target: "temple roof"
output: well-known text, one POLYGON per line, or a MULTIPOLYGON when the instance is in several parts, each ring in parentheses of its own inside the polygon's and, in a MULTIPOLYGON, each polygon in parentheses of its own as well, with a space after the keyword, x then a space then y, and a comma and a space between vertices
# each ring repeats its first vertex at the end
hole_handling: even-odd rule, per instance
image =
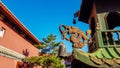
POLYGON ((90 16, 93 5, 93 0, 82 0, 82 2, 79 13, 80 13, 78 17, 78 20, 81 21, 85 22, 86 24, 88 22, 89 16, 90 16))
POLYGON ((120 48, 120 47, 114 47, 108 48, 110 47, 106 48, 108 47, 104 48, 100 48, 95 52, 91 53, 87 53, 80 50, 76 48, 73 48, 73 54, 74 58, 78 60, 78 61, 82 61, 81 62, 86 64, 87 65, 95 67, 112 68, 110 67, 116 68, 120 67, 120 50, 119 52, 120 48))
POLYGON ((83 23, 88 23, 88 20, 91 14, 92 14, 92 10, 95 10, 97 14, 100 13, 109 12, 120 11, 120 7, 119 9, 120 4, 120 0, 115 0, 117 1, 111 0, 82 0, 82 2, 80 6, 79 15, 76 16, 78 16, 78 20, 81 21, 85 22, 83 23), (95 6, 95 8, 92 7, 95 6))
POLYGON ((37 44, 41 43, 40 42, 27 28, 22 24, 12 12, 0 1, 0 8, 1 12, 5 14, 5 16, 7 16, 12 22, 13 23, 21 29, 27 36, 31 38, 31 40, 32 40, 37 44))

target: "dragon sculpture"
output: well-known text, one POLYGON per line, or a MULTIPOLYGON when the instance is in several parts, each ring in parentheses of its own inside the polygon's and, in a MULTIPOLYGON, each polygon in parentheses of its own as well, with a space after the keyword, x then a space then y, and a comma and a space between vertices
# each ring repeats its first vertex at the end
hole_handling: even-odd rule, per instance
POLYGON ((66 40, 71 42, 73 47, 78 48, 83 48, 87 42, 85 42, 89 40, 89 37, 87 37, 91 34, 91 30, 87 30, 86 33, 86 35, 84 35, 84 32, 80 30, 76 27, 70 26, 61 25, 60 24, 59 29, 62 35, 62 39, 66 39, 66 40), (70 35, 69 39, 68 37, 67 39, 67 35, 70 35))

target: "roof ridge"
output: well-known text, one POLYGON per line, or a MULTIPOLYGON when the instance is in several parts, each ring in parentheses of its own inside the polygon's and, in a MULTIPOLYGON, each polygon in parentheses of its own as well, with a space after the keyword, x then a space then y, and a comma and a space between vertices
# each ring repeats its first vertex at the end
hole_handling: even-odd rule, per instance
POLYGON ((14 18, 14 20, 18 23, 16 24, 20 25, 20 28, 24 29, 24 32, 28 34, 30 37, 34 39, 34 41, 37 41, 35 42, 40 43, 39 39, 26 27, 16 16, 15 14, 14 16, 14 12, 13 14, 9 8, 7 8, 7 6, 2 2, 1 1, 1 0, 0 1, 0 5, 3 6, 4 10, 6 10, 6 11, 10 16, 14 18))

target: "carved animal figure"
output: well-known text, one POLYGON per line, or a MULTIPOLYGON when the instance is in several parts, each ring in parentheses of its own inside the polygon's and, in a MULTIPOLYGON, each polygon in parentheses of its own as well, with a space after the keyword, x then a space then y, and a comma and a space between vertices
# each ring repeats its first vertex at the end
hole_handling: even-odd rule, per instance
POLYGON ((88 40, 88 38, 89 40, 88 35, 91 34, 91 30, 88 30, 86 33, 86 35, 84 35, 84 32, 75 27, 70 26, 60 25, 59 29, 62 35, 63 39, 65 39, 71 42, 72 42, 72 46, 76 48, 81 48, 86 44, 86 40, 88 40), (66 38, 67 33, 69 36, 71 34, 70 38, 66 38), (64 29, 64 30, 61 29, 65 28, 64 29), (82 43, 81 41, 82 38, 82 43))

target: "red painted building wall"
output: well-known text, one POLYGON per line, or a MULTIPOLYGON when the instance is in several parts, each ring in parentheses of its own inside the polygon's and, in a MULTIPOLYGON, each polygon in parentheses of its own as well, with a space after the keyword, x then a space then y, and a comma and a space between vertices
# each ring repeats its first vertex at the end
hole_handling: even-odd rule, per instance
POLYGON ((22 25, 19 21, 6 7, 1 1, 0 3, 0 47, 1 45, 0 50, 1 50, 0 53, 0 68, 20 68, 18 64, 19 61, 22 64, 25 64, 21 62, 23 61, 20 61, 23 58, 25 57, 23 55, 31 57, 29 56, 38 56, 38 54, 39 50, 33 46, 35 45, 33 44, 38 44, 40 43, 38 39, 37 39, 22 25), (2 30, 1 29, 4 28, 5 30, 4 35, 3 33, 3 37, 1 36, 2 34, 1 35, 2 30), (25 34, 23 35, 21 35, 21 34, 22 31, 22 34, 25 34), (8 54, 8 52, 10 53, 12 54, 8 54), (20 34, 18 33, 19 31, 20 33, 20 34), (14 56, 11 55, 15 54, 14 55, 14 56), (19 57, 20 57, 22 58, 17 58, 19 57), (18 31, 17 29, 18 29, 19 29, 18 31), (16 29, 17 31, 16 33, 16 29), (12 52, 14 53, 11 53, 12 52), (17 54, 17 57, 16 56, 17 54))
POLYGON ((37 56, 38 55, 38 52, 39 50, 36 48, 31 43, 24 39, 23 37, 22 37, 9 27, 4 22, 0 21, 0 27, 2 27, 5 28, 5 32, 3 38, 2 37, 0 37, 0 45, 2 45, 3 46, 17 52, 23 54, 23 50, 25 52, 25 51, 30 54, 28 56, 37 56), (26 50, 27 50, 27 51, 26 50))
MULTIPOLYGON (((0 27, 1 27, 5 28, 5 32, 3 37, 0 37, 0 45, 1 45, 7 48, 17 52, 21 54, 25 54, 24 53, 28 54, 28 56, 38 56, 38 54, 39 50, 32 45, 32 44, 22 37, 17 33, 5 24, 4 22, 0 21, 0 27)), ((0 56, 0 68, 16 68, 17 64, 17 60, 11 59, 6 57, 0 56)))
POLYGON ((16 68, 16 65, 17 61, 12 59, 7 58, 2 56, 0 56, 0 68, 16 68))

